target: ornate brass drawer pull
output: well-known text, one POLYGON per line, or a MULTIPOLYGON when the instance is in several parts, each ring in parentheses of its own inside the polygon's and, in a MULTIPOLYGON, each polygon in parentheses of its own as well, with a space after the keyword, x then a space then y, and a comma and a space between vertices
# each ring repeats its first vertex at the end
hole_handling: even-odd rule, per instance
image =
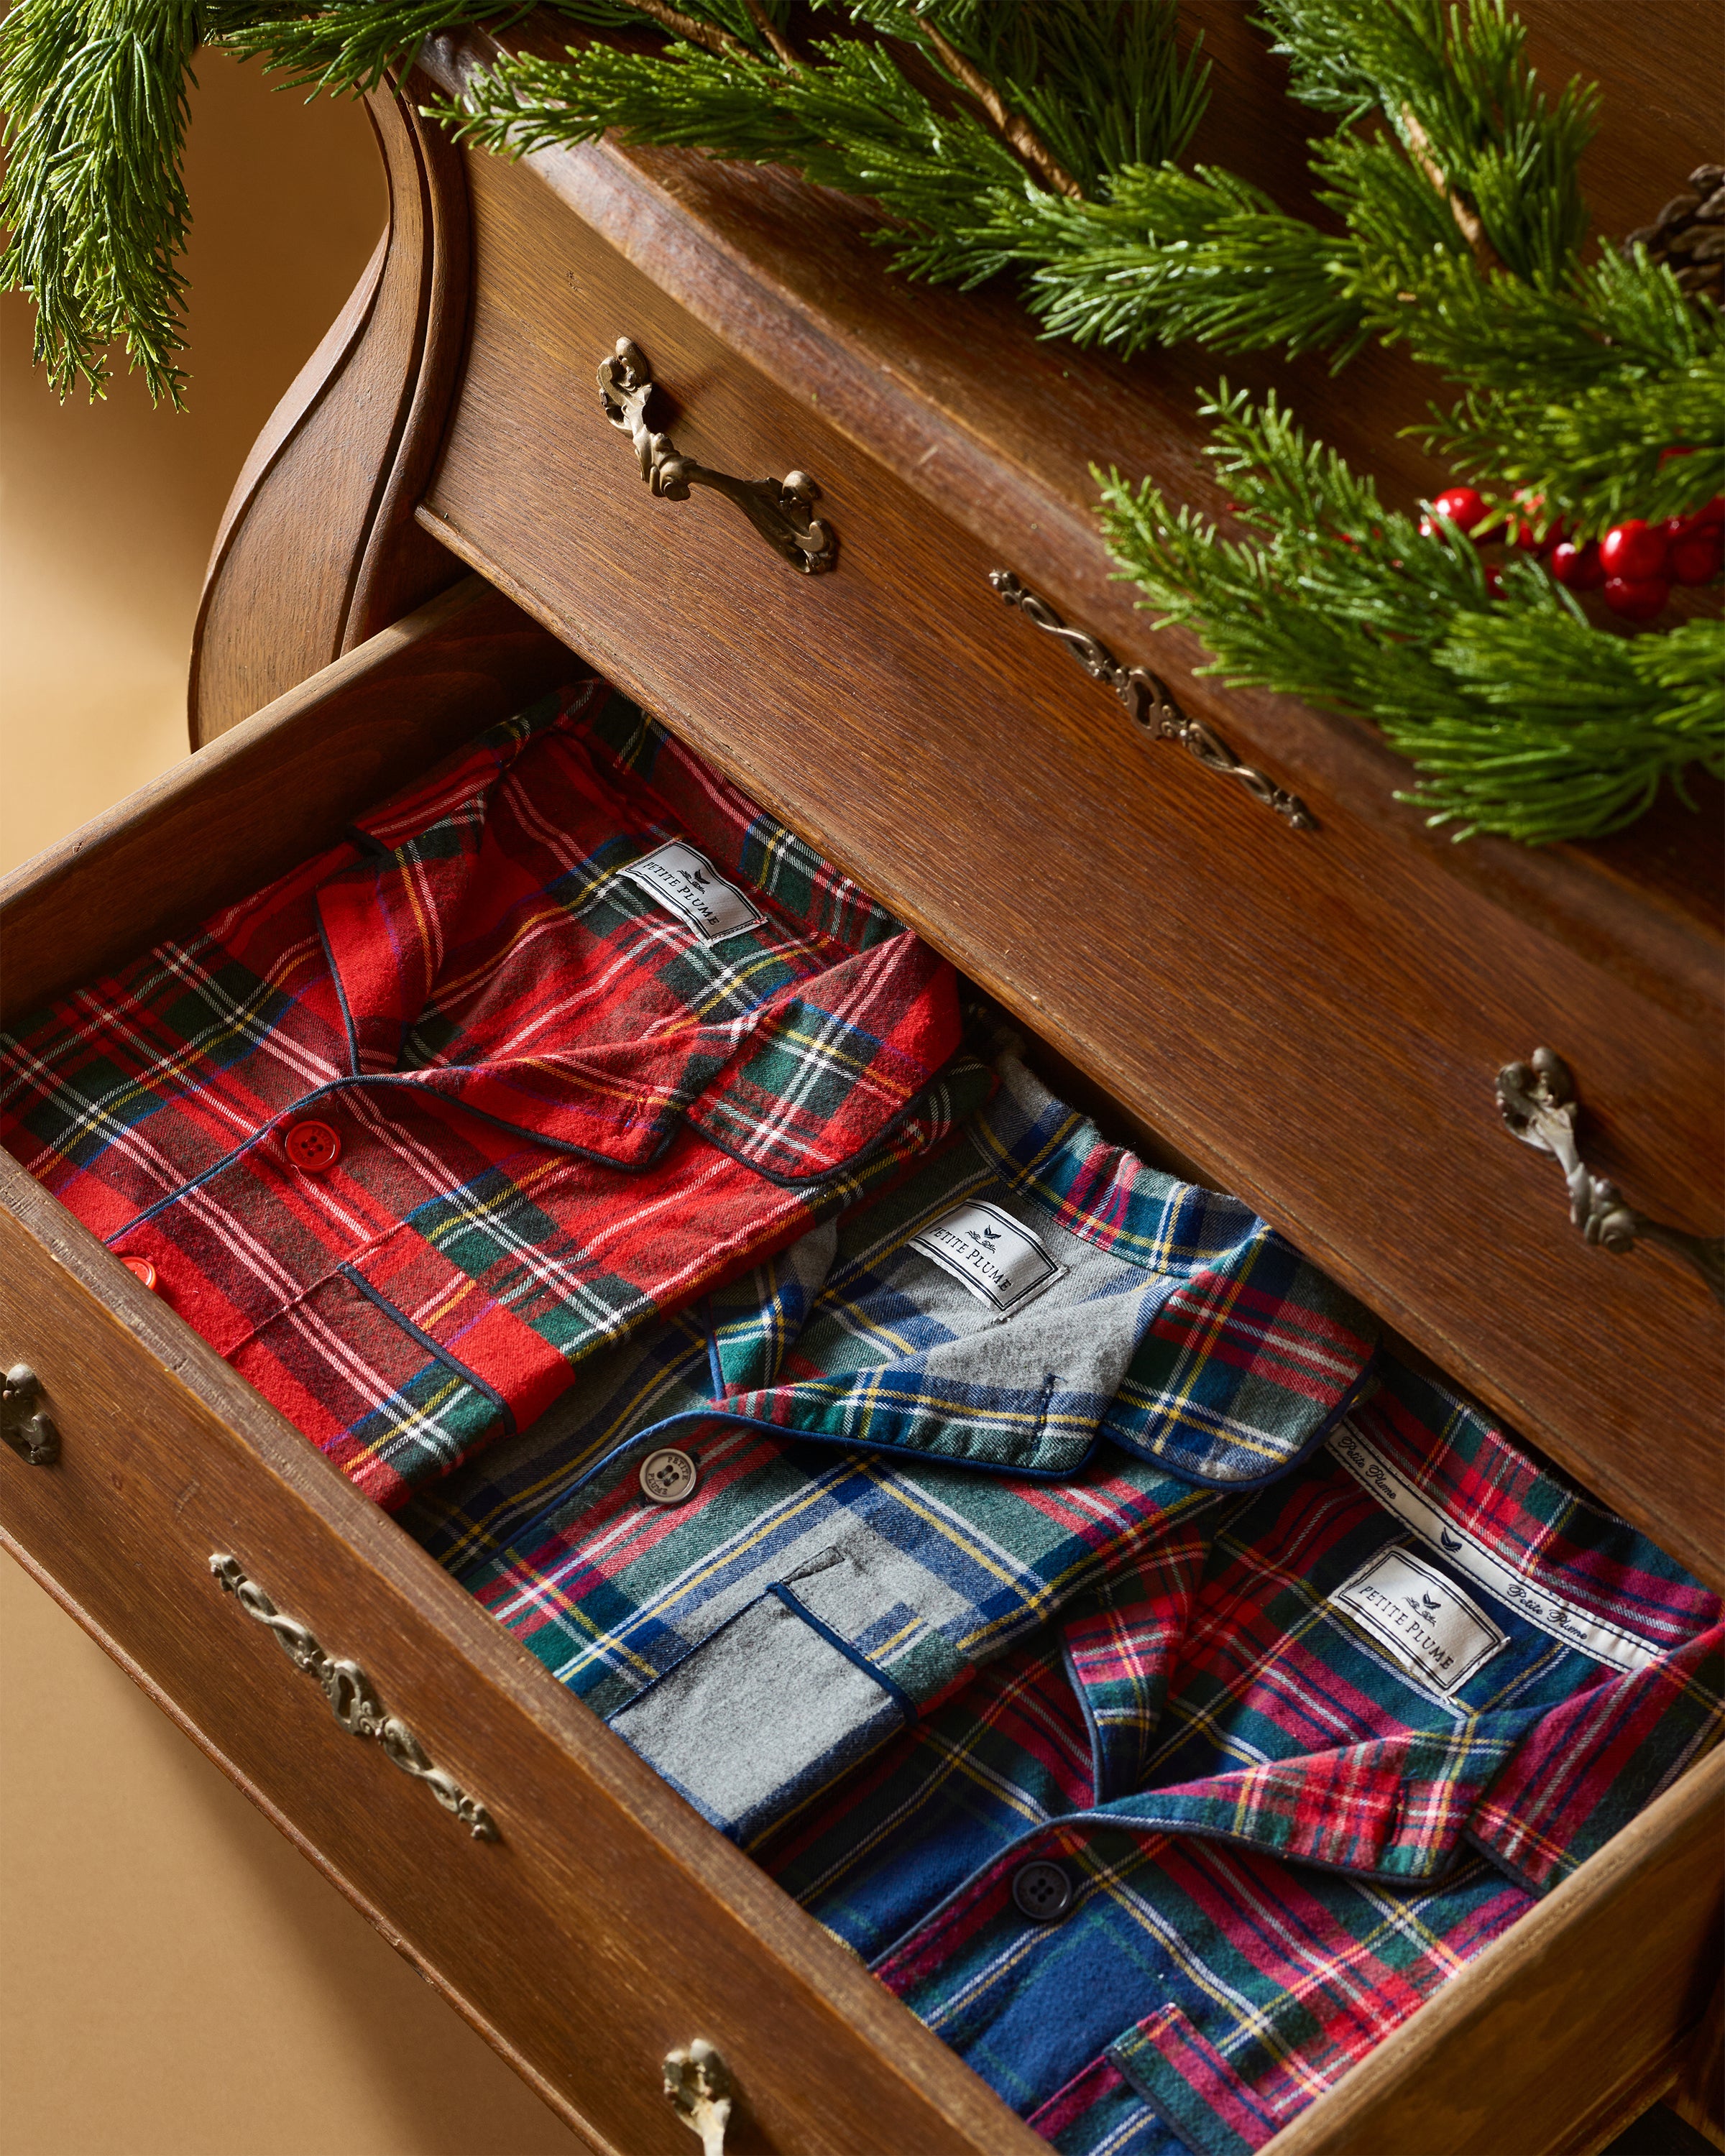
POLYGON ((269 1628, 293 1665, 317 1681, 340 1727, 357 1737, 375 1740, 393 1764, 426 1784, 437 1801, 469 1828, 475 1840, 495 1840, 501 1837, 486 1808, 465 1792, 446 1771, 434 1765, 408 1726, 386 1712, 368 1676, 356 1661, 330 1657, 306 1625, 280 1612, 270 1597, 246 1575, 234 1557, 219 1553, 211 1555, 208 1568, 224 1591, 231 1593, 249 1614, 269 1628))
POLYGON ((1253 798, 1272 809, 1296 830, 1314 829, 1316 822, 1300 798, 1276 785, 1265 773, 1244 764, 1207 723, 1185 716, 1161 679, 1142 667, 1125 668, 1097 638, 1067 625, 1045 599, 1029 590, 1009 570, 989 571, 990 583, 1006 603, 1022 611, 1034 625, 1063 641, 1087 674, 1114 691, 1132 721, 1154 737, 1179 742, 1209 769, 1238 781, 1253 798))
POLYGON ((732 501, 776 552, 801 572, 812 576, 831 569, 836 562, 836 535, 809 511, 821 490, 808 474, 793 470, 783 480, 743 480, 680 455, 670 437, 650 429, 644 412, 655 386, 649 363, 631 339, 619 338, 614 356, 601 363, 597 377, 604 411, 612 425, 631 436, 642 476, 655 497, 675 501, 688 500, 691 486, 707 486, 732 501))
POLYGON ((8 1369, 0 1385, 0 1437, 29 1465, 50 1465, 59 1458, 61 1442, 55 1424, 41 1408, 42 1388, 39 1377, 28 1365, 20 1363, 8 1369))
POLYGON ((1553 1156, 1562 1169, 1569 1195, 1572 1221, 1589 1241, 1618 1255, 1630 1251, 1638 1238, 1666 1247, 1695 1269, 1717 1299, 1725 1303, 1725 1238, 1705 1238, 1682 1231, 1639 1213, 1624 1202, 1614 1184, 1590 1171, 1580 1158, 1575 1129, 1580 1108, 1569 1070, 1561 1058, 1548 1049, 1538 1048, 1527 1063, 1512 1063, 1499 1070, 1495 1086, 1499 1109, 1510 1132, 1523 1142, 1553 1156))
POLYGON ((669 2053, 663 2061, 664 2092, 685 2124, 702 2139, 702 2156, 725 2156, 724 2143, 733 2099, 733 2082, 723 2059, 711 2045, 698 2038, 685 2047, 669 2053))

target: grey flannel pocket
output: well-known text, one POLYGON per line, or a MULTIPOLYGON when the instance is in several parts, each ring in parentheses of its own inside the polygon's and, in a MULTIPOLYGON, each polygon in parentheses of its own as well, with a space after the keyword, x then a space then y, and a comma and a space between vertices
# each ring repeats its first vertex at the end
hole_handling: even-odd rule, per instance
POLYGON ((768 1589, 610 1717, 610 1726, 708 1820, 739 1842, 746 1842, 783 1816, 799 1799, 830 1782, 913 1718, 911 1705, 897 1686, 814 1618, 785 1584, 768 1589))

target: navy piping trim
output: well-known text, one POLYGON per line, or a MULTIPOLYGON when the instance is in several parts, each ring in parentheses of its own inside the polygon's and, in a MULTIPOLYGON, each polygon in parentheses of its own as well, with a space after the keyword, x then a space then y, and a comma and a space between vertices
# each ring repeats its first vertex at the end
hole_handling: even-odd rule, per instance
POLYGON ((711 1388, 716 1399, 722 1396, 726 1389, 716 1336, 711 1298, 711 1294, 702 1298, 699 1315, 704 1329, 711 1388))
POLYGON ((502 1417, 506 1435, 514 1435, 518 1427, 512 1410, 502 1395, 409 1319, 350 1264, 343 1261, 336 1269, 414 1340, 495 1407, 502 1417))
POLYGON ((893 1678, 814 1614, 785 1582, 773 1582, 764 1591, 781 1602, 834 1649, 871 1678, 896 1703, 906 1727, 914 1726, 919 1717, 916 1703, 893 1678))
MULTIPOLYGON (((1155 2120, 1192 2156, 1208 2156, 1208 2152, 1194 2142, 1175 2122, 1146 2085, 1135 2058, 1117 2056, 1128 2038, 1138 2032, 1137 2023, 1104 2048, 1101 2056, 1114 2067, 1155 2120)), ((1273 2133, 1277 2123, 1269 2117, 1262 2102, 1245 2080, 1235 2072, 1231 2075, 1242 2102, 1249 2106, 1273 2133)), ((1168 2001, 1193 2025, 1175 2001, 1168 2001)))
POLYGON ((306 1093, 213 1163, 103 1238, 108 1246, 183 1198, 187 1194, 239 1159, 250 1147, 270 1136, 277 1124, 295 1118, 325 1096, 356 1085, 372 1086, 409 1086, 444 1106, 510 1132, 553 1152, 594 1161, 627 1174, 643 1172, 660 1158, 675 1132, 668 1130, 645 1161, 629 1162, 510 1122, 442 1093, 427 1084, 419 1073, 384 1072, 346 1075, 306 1093))
POLYGON ((398 850, 388 845, 382 839, 354 824, 343 827, 341 836, 362 855, 371 858, 393 859, 398 850))
POLYGON ((361 1075, 356 1029, 342 980, 335 960, 320 906, 316 911, 319 938, 341 1012, 348 1046, 352 1075, 361 1075))
MULTIPOLYGON (((877 1127, 874 1133, 839 1162, 813 1174, 793 1175, 770 1171, 716 1136, 697 1111, 705 1103, 705 1096, 684 1111, 685 1122, 709 1144, 775 1187, 818 1194, 841 1176, 860 1168, 905 1122, 915 1116, 935 1087, 947 1083, 951 1057, 930 1075, 906 1105, 877 1127)), ((949 1125, 949 1137, 955 1141, 962 1133, 962 1122, 949 1125)))

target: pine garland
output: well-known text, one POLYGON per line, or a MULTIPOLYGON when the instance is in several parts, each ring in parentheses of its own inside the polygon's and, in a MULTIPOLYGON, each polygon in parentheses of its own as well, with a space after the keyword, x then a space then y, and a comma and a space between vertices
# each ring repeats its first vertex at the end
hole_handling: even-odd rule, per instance
MULTIPOLYGON (((1178 48, 1175 0, 554 0, 554 11, 584 29, 661 32, 659 50, 594 41, 560 60, 508 57, 441 114, 465 138, 506 156, 619 133, 801 170, 811 180, 871 198, 885 214, 878 238, 905 273, 967 285, 1009 273, 1049 333, 1130 353, 1189 339, 1219 352, 1324 350, 1340 367, 1368 342, 1399 343, 1461 391, 1452 409, 1433 408, 1425 439, 1500 504, 1533 495, 1584 536, 1623 518, 1683 516, 1725 490, 1725 339, 1718 320, 1640 248, 1584 261, 1587 219, 1576 173, 1596 120, 1597 91, 1576 81, 1549 98, 1526 65, 1524 31, 1500 0, 1259 0, 1294 96, 1334 126, 1309 146, 1320 225, 1220 168, 1178 166, 1209 95, 1201 52, 1178 48)), ((1117 558, 1165 619, 1192 622, 1227 679, 1287 690, 1372 720, 1417 765, 1432 819, 1538 843, 1620 828, 1691 765, 1725 766, 1718 622, 1629 637, 1595 626, 1535 562, 1511 562, 1494 596, 1474 548, 1447 524, 1426 537, 1271 402, 1255 412, 1223 390, 1206 408, 1245 536, 1227 539, 1149 486, 1106 482, 1103 523, 1117 558)), ((178 169, 192 51, 200 43, 259 57, 312 92, 372 89, 435 30, 517 19, 522 0, 18 0, 0 27, 0 88, 9 159, 0 211, 13 228, 5 271, 38 301, 38 356, 63 394, 80 380, 102 393, 110 345, 122 337, 153 394, 179 400, 180 255, 189 215, 178 169)))
POLYGON ((1683 770, 1695 763, 1725 776, 1725 623, 1694 619, 1665 634, 1625 638, 1590 624, 1575 600, 1528 557, 1508 562, 1495 598, 1476 547, 1445 518, 1426 536, 1410 516, 1384 509, 1373 483, 1305 435, 1271 397, 1260 409, 1225 388, 1201 408, 1213 424, 1212 452, 1249 538, 1235 541, 1147 481, 1135 490, 1113 472, 1103 484, 1103 526, 1117 562, 1142 587, 1161 620, 1198 625, 1214 656, 1210 670, 1238 684, 1267 686, 1373 719, 1423 775, 1416 799, 1461 838, 1482 829, 1507 830, 1528 844, 1618 830, 1646 811, 1667 778, 1681 790, 1683 770))

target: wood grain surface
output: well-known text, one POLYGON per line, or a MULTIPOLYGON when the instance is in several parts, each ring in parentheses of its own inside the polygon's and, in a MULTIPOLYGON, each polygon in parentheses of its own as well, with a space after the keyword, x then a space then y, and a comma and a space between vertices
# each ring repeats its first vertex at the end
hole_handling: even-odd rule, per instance
POLYGON ((192 745, 211 740, 395 620, 453 579, 454 569, 413 521, 457 377, 468 292, 466 208, 458 157, 444 133, 420 118, 415 105, 429 86, 419 81, 403 97, 389 86, 367 97, 388 182, 388 224, 349 303, 278 406, 237 480, 215 540, 194 634, 187 686, 192 745))
MULTIPOLYGON (((1398 352, 1373 349, 1333 377, 1323 356, 1214 357, 1189 346, 1145 353, 1128 363, 1040 338, 1004 279, 970 294, 922 285, 891 273, 868 206, 783 172, 611 141, 527 159, 542 184, 796 405, 822 418, 1079 623, 1170 680, 1183 704, 1303 795, 1311 788, 1340 798, 1437 865, 1603 963, 1656 983, 1669 972, 1670 943, 1696 920, 1717 937, 1725 914, 1720 789, 1703 783, 1697 815, 1672 803, 1630 834, 1589 846, 1533 850, 1485 839, 1457 846, 1393 797, 1411 774, 1367 727, 1262 691, 1224 692, 1193 674, 1206 655, 1188 630, 1154 630, 1109 567, 1094 520, 1095 469, 1153 476, 1178 500, 1224 516, 1226 492, 1211 476, 1195 396, 1218 381, 1279 391, 1311 429, 1378 476, 1386 501, 1403 507, 1438 489, 1446 475, 1405 434, 1444 387, 1398 352), (1644 901, 1631 919, 1616 901, 1625 886, 1644 901)), ((1725 22, 1714 0, 1665 0, 1654 10, 1578 9, 1567 0, 1527 0, 1531 54, 1552 86, 1579 72, 1604 85, 1604 121, 1583 172, 1597 228, 1607 236, 1646 222, 1700 160, 1720 154, 1717 88, 1725 22)), ((1307 206, 1304 140, 1325 125, 1286 99, 1284 68, 1234 0, 1189 0, 1181 14, 1214 61, 1212 102, 1191 153, 1236 167, 1293 209, 1307 206)), ((499 48, 484 33, 429 44, 426 70, 451 89, 499 48)), ((571 40, 570 27, 541 15, 504 41, 554 53, 571 40)), ((541 264, 551 299, 555 256, 541 264)))
POLYGON ((769 382, 572 213, 536 171, 479 156, 469 163, 476 274, 465 379, 424 516, 440 537, 850 870, 1111 1096, 1225 1186, 1245 1196, 1432 1358, 1675 1553, 1717 1578, 1725 1573, 1714 1416, 1724 1364, 1717 1310, 1692 1275, 1648 1249, 1620 1260, 1588 1248, 1572 1228, 1556 1163, 1508 1138, 1492 1100, 1497 1067, 1546 1045, 1569 1060, 1586 1106, 1589 1159, 1643 1209, 1702 1233, 1722 1220, 1718 940, 1620 888, 1610 898, 1638 963, 1611 964, 1456 876, 1313 773, 1296 775, 1319 828, 1301 834, 1170 743, 1151 743, 1057 643, 1001 605, 986 579, 1000 558, 826 419, 769 382), (744 475, 811 470, 839 545, 833 574, 798 577, 716 495, 658 501, 640 484, 629 443, 604 420, 591 373, 621 333, 638 340, 668 393, 655 423, 701 461, 744 475))

